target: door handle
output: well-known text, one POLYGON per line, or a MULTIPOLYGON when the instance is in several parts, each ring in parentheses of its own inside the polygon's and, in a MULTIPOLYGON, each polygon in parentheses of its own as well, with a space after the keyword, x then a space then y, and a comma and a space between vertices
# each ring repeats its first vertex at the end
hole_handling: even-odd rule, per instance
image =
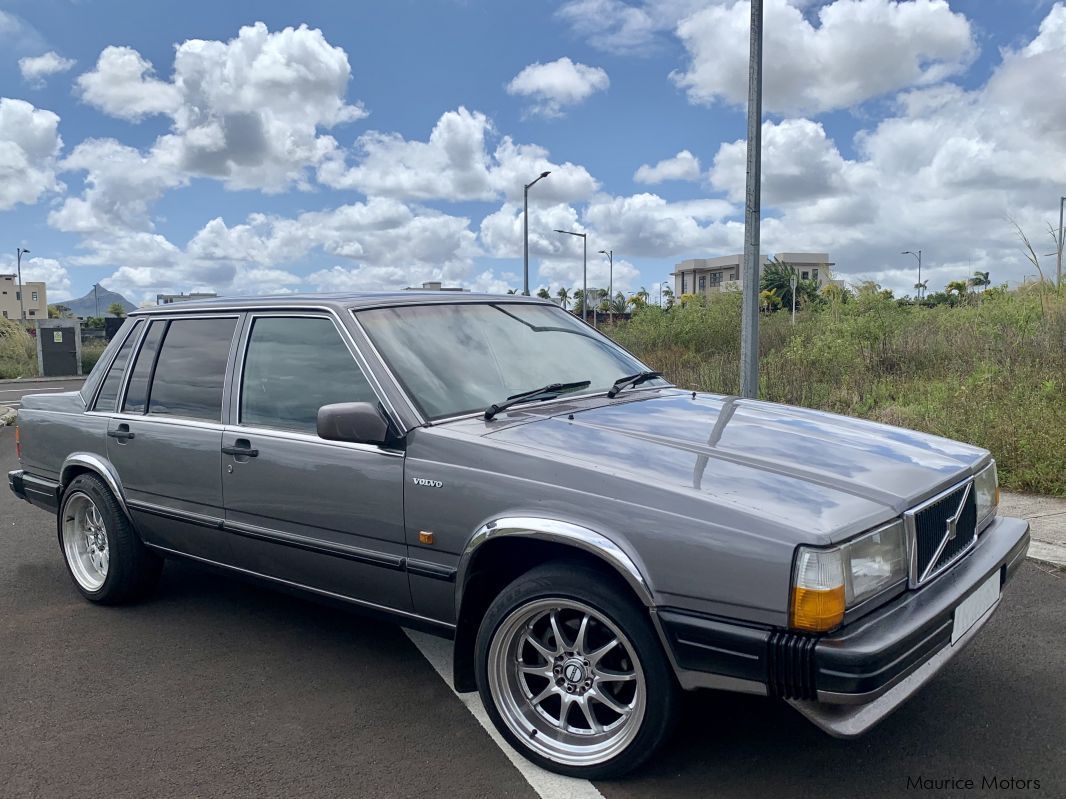
POLYGON ((118 439, 123 441, 135 438, 135 433, 129 430, 129 425, 125 424, 120 424, 118 428, 114 430, 108 430, 107 435, 110 437, 118 439))
POLYGON ((258 457, 258 449, 251 448, 250 443, 247 439, 237 439, 234 446, 223 446, 221 449, 222 453, 237 457, 258 457))

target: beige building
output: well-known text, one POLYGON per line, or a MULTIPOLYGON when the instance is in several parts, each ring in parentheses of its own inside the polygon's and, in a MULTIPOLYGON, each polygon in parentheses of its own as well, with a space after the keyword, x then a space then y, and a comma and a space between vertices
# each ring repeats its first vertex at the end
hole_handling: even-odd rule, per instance
MULTIPOLYGON (((674 290, 676 297, 685 294, 707 295, 721 291, 738 290, 742 287, 742 253, 714 258, 684 260, 678 263, 671 274, 674 278, 674 290)), ((775 258, 795 268, 800 279, 817 281, 821 287, 831 281, 831 268, 834 264, 829 259, 828 253, 778 253, 775 258)), ((764 257, 760 262, 764 266, 771 260, 764 257)))
POLYGON ((46 286, 44 282, 24 282, 20 288, 16 274, 0 274, 0 316, 13 320, 18 320, 20 316, 20 294, 22 301, 22 306, 27 320, 48 319, 47 305, 46 286))

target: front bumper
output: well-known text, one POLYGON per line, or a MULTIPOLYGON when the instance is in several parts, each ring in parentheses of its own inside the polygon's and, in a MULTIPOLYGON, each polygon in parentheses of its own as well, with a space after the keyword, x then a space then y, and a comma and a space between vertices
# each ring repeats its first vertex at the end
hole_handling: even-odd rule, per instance
POLYGON ((952 638, 955 609, 998 570, 1001 590, 1013 576, 1029 549, 1029 525, 1024 520, 1000 517, 982 534, 976 547, 949 570, 920 590, 910 591, 832 634, 815 636, 703 617, 662 609, 657 613, 673 660, 682 676, 682 684, 753 690, 785 699, 824 731, 842 738, 861 734, 888 715, 930 679, 971 640, 1000 604, 998 600, 953 645, 952 638), (692 680, 693 673, 707 675, 705 680, 692 680))

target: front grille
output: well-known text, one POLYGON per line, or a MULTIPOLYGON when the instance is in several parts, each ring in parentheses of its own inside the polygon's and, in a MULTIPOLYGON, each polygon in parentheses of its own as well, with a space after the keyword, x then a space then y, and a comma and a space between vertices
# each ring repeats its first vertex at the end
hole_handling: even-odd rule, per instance
POLYGON ((792 633, 774 631, 770 636, 767 643, 768 655, 768 687, 771 695, 787 699, 816 699, 814 649, 818 638, 792 633))
POLYGON ((967 483, 918 511, 913 518, 916 554, 914 582, 921 582, 924 576, 932 576, 958 557, 970 546, 977 534, 977 518, 976 499, 971 483, 967 483), (937 553, 949 532, 949 521, 957 516, 955 536, 944 544, 943 550, 937 553))

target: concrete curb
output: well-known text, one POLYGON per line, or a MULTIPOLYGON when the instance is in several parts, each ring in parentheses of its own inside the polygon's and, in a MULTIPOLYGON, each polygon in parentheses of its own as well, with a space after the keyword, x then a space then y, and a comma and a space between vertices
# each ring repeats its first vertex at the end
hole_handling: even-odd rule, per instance
POLYGON ((13 424, 17 416, 17 411, 13 409, 4 406, 0 406, 0 428, 9 424, 13 424))
POLYGON ((1058 569, 1066 570, 1066 546, 1037 540, 1031 540, 1030 547, 1027 554, 1028 558, 1058 569))

